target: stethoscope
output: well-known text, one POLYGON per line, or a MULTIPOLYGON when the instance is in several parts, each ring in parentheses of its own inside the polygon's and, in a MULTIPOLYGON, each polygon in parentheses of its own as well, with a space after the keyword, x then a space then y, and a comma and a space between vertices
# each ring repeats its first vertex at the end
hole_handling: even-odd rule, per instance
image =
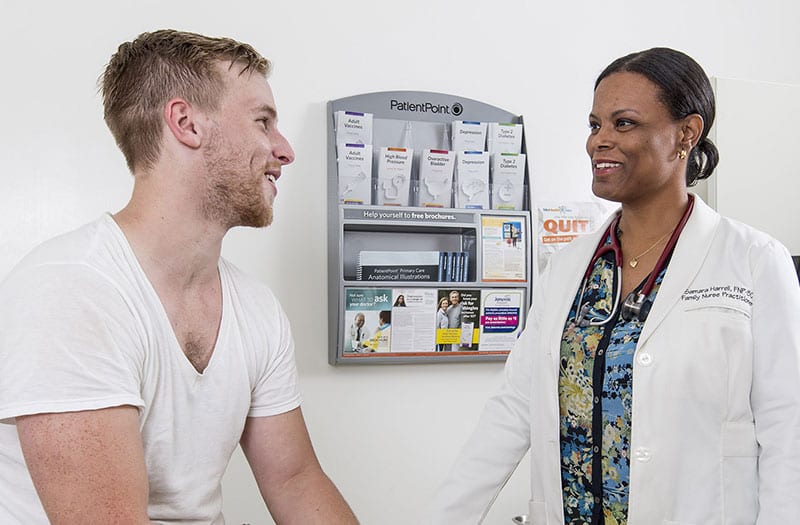
MULTIPOLYGON (((602 237, 584 275, 581 290, 578 310, 575 315, 575 323, 581 327, 604 325, 616 316, 617 311, 620 307, 620 299, 622 283, 622 253, 617 231, 620 217, 618 213, 602 237), (591 274, 598 259, 610 252, 614 254, 616 269, 616 284, 613 296, 613 307, 608 316, 596 316, 590 315, 591 308, 588 302, 583 303, 587 285, 591 274), (611 240, 610 244, 605 244, 605 240, 609 235, 611 240)), ((643 323, 647 318, 652 307, 652 301, 647 299, 655 284, 657 277, 666 266, 671 253, 691 213, 694 203, 694 195, 688 194, 689 201, 681 219, 670 237, 655 266, 640 290, 629 293, 622 303, 620 313, 625 321, 637 320, 643 323)))

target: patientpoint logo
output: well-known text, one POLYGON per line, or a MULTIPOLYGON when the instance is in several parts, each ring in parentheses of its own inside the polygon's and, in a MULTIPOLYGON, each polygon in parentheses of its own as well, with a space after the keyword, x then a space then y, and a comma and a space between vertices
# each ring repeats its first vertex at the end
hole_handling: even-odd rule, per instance
POLYGON ((395 99, 391 99, 390 104, 390 110, 440 114, 459 116, 463 111, 463 105, 457 102, 451 105, 443 104, 437 104, 430 102, 418 102, 400 101, 395 99))

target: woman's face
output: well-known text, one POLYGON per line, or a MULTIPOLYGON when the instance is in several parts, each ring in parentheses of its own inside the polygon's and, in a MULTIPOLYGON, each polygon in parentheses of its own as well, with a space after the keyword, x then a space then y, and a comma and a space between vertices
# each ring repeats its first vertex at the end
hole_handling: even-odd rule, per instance
POLYGON ((617 72, 602 80, 595 91, 592 110, 589 119, 590 134, 587 140, 586 149, 591 159, 593 179, 592 190, 598 197, 627 204, 647 203, 667 191, 685 191, 685 163, 678 158, 683 135, 682 122, 673 120, 666 107, 659 99, 659 88, 643 75, 629 72, 617 72))
POLYGON ((449 305, 449 301, 447 297, 446 297, 440 300, 440 309, 446 310, 449 305))

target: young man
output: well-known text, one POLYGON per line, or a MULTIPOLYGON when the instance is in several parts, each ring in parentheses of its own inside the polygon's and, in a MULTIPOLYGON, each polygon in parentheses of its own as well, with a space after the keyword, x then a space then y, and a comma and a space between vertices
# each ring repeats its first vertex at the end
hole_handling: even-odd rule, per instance
POLYGON ((0 494, 0 524, 222 523, 220 481, 236 444, 240 442, 267 506, 278 523, 354 524, 357 520, 316 459, 301 412, 291 333, 285 314, 270 290, 220 257, 222 238, 232 226, 269 226, 282 167, 294 161, 294 152, 276 127, 276 107, 266 78, 270 63, 247 44, 175 31, 156 31, 121 45, 101 78, 105 118, 135 178, 132 196, 126 208, 43 244, 26 257, 0 287, 0 494))

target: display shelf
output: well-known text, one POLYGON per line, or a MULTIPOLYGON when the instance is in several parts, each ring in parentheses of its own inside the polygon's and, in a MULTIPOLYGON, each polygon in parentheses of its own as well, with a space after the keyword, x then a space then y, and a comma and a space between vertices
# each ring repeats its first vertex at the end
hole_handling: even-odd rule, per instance
MULTIPOLYGON (((419 181, 419 152, 427 148, 449 150, 448 130, 454 120, 522 123, 522 117, 481 102, 443 94, 422 92, 387 92, 359 95, 332 101, 328 103, 328 198, 329 362, 334 365, 504 360, 524 322, 530 302, 531 254, 531 222, 526 190, 524 210, 467 209, 448 206, 437 207, 341 204, 338 174, 336 124, 336 111, 352 111, 372 114, 372 148, 402 146, 414 150, 408 203, 414 203, 419 181), (399 260, 410 253, 426 259, 413 273, 399 273, 401 278, 383 279, 386 273, 371 273, 358 279, 360 257, 386 257, 388 267, 395 271, 394 256, 399 260), (428 264, 434 253, 440 256, 438 275, 428 264), (446 329, 437 324, 448 310, 451 318, 446 329)), ((378 188, 373 176, 371 188, 373 200, 378 188)), ((528 167, 525 163, 525 184, 528 188, 528 167)), ((525 153, 524 134, 521 151, 525 153)))

